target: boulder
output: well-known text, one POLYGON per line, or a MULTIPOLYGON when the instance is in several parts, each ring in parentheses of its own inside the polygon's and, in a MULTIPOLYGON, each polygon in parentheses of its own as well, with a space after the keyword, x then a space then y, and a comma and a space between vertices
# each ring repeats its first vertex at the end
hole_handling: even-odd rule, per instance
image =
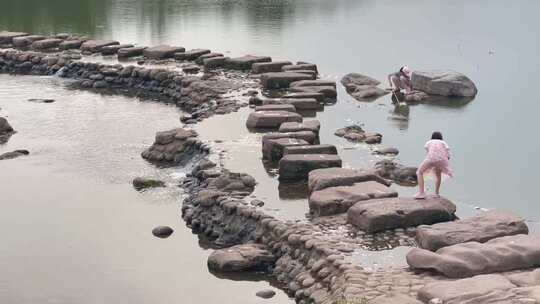
POLYGON ((368 76, 357 73, 349 73, 342 77, 341 82, 344 87, 348 90, 353 89, 357 86, 365 86, 363 85, 378 86, 381 82, 377 80, 368 76))
POLYGON ((371 100, 380 97, 389 93, 389 92, 376 86, 380 85, 379 81, 368 76, 356 73, 349 73, 342 78, 341 81, 347 92, 356 99, 362 101, 367 100, 371 100))
POLYGON ((257 292, 256 295, 257 296, 264 299, 268 299, 274 297, 276 293, 275 291, 268 289, 264 290, 262 290, 257 292))
POLYGON ((133 57, 142 56, 144 51, 147 48, 145 47, 128 47, 126 48, 122 48, 118 49, 117 54, 118 58, 128 58, 133 57))
POLYGON ((336 81, 316 79, 318 80, 307 80, 297 81, 290 84, 290 87, 301 87, 320 86, 325 86, 332 87, 336 88, 336 81))
POLYGON ((34 42, 39 40, 43 40, 47 38, 46 37, 41 35, 31 35, 27 36, 24 36, 16 37, 12 39, 12 43, 14 47, 25 47, 30 45, 34 42))
POLYGON ((296 113, 296 109, 294 105, 286 104, 273 104, 271 105, 264 105, 255 107, 255 111, 284 111, 296 113))
POLYGON ((198 57, 195 61, 198 64, 203 64, 203 61, 206 59, 216 57, 224 57, 223 54, 219 53, 209 53, 202 55, 198 57))
POLYGON ((337 150, 335 146, 333 145, 326 144, 322 145, 308 145, 292 146, 286 146, 283 152, 283 155, 294 154, 336 154, 337 156, 337 150))
POLYGON ((153 59, 163 59, 170 58, 174 57, 175 53, 181 52, 185 52, 185 48, 181 47, 166 45, 159 45, 157 46, 149 47, 144 50, 143 53, 144 56, 153 59))
POLYGON ((366 133, 361 126, 357 125, 351 125, 346 127, 336 130, 334 134, 339 137, 343 137, 350 141, 355 142, 360 142, 365 140, 366 138, 366 133))
POLYGON ((316 216, 325 216, 338 214, 346 212, 354 205, 359 202, 373 199, 395 197, 399 196, 397 192, 387 186, 374 181, 368 181, 364 182, 356 183, 350 186, 340 186, 327 188, 322 190, 313 192, 310 196, 309 203, 310 213, 316 216))
POLYGON ((412 249, 407 255, 407 261, 411 269, 420 270, 433 270, 446 276, 452 278, 458 278, 469 277, 481 274, 485 274, 537 267, 540 266, 540 239, 538 236, 520 235, 512 235, 493 239, 484 243, 472 242, 462 243, 445 247, 433 252, 424 249, 416 248, 412 249))
POLYGON ((70 40, 65 40, 59 44, 59 48, 63 50, 76 49, 80 48, 84 41, 82 40, 77 39, 74 39, 70 40))
POLYGON ((288 72, 272 72, 270 73, 264 73, 260 75, 261 83, 265 89, 279 89, 288 88, 291 83, 296 81, 305 80, 310 80, 313 78, 308 75, 300 73, 288 72))
POLYGON ((417 173, 416 175, 417 167, 408 167, 397 163, 391 160, 386 159, 377 162, 374 169, 377 174, 384 178, 389 179, 399 184, 404 185, 417 185, 417 173))
POLYGON ((316 133, 309 131, 300 131, 296 132, 285 132, 287 133, 273 132, 264 134, 262 138, 262 144, 264 145, 266 141, 274 139, 284 138, 288 138, 301 139, 305 141, 310 144, 314 144, 318 143, 318 136, 316 133))
POLYGON ((449 70, 428 70, 424 71, 413 71, 411 80, 413 88, 431 95, 451 96, 462 97, 474 97, 477 93, 477 89, 474 83, 466 76, 457 72, 449 70))
POLYGON ((211 52, 211 51, 207 49, 194 49, 187 51, 183 52, 175 53, 174 57, 178 60, 183 60, 192 61, 204 55, 212 53, 211 52))
POLYGON ((0 117, 0 135, 4 135, 15 132, 14 131, 14 130, 5 117, 0 117))
POLYGON ((100 52, 103 47, 113 45, 118 45, 119 43, 118 41, 110 40, 89 40, 82 43, 81 47, 80 47, 82 51, 92 52, 93 53, 100 52))
POLYGON ((258 74, 272 72, 281 72, 281 70, 283 66, 293 64, 289 61, 277 61, 273 62, 261 62, 253 63, 252 66, 252 73, 258 74))
POLYGON ((317 169, 337 167, 342 167, 342 160, 338 155, 320 154, 289 154, 291 155, 286 155, 279 161, 279 180, 284 181, 302 180, 308 178, 309 171, 310 172, 317 169))
POLYGON ((138 190, 142 190, 150 188, 163 187, 165 187, 165 183, 162 181, 149 178, 140 177, 136 177, 132 182, 134 188, 138 190))
POLYGON ((456 206, 448 200, 443 198, 428 198, 424 200, 419 200, 412 198, 390 198, 358 203, 351 207, 348 212, 348 222, 360 229, 368 233, 372 233, 399 228, 415 227, 421 225, 450 221, 455 219, 456 206))
POLYGON ((0 44, 8 44, 12 43, 12 40, 17 37, 28 36, 28 33, 18 32, 0 31, 0 44))
POLYGON ((524 219, 510 212, 497 210, 491 210, 477 216, 445 223, 441 223, 429 226, 421 226, 417 228, 416 241, 420 247, 428 250, 435 251, 443 247, 450 246, 455 244, 473 241, 482 243, 497 237, 520 234, 528 234, 529 231, 524 219))
POLYGON ((236 192, 240 192, 244 193, 248 195, 254 191, 254 189, 257 184, 256 180, 248 174, 242 173, 235 173, 225 170, 219 176, 214 178, 208 179, 208 189, 215 189, 215 190, 227 193, 236 192))
POLYGON ((326 169, 323 169, 311 171, 309 175, 308 185, 309 193, 310 193, 331 187, 344 186, 351 186, 356 183, 371 181, 374 181, 389 186, 391 183, 378 175, 373 171, 344 168, 330 168, 326 169))
POLYGON ((17 158, 17 157, 29 155, 29 151, 27 150, 16 150, 14 151, 8 152, 1 154, 0 155, 0 160, 5 160, 17 158))
POLYGON ((100 52, 103 54, 101 55, 112 55, 117 54, 120 49, 123 49, 135 47, 131 44, 120 44, 118 45, 112 45, 103 47, 100 52))
POLYGON ((285 111, 260 111, 258 112, 251 112, 246 123, 247 127, 252 129, 259 128, 269 128, 278 129, 282 123, 289 122, 302 122, 302 116, 296 113, 285 111))
POLYGON ((190 159, 199 151, 202 144, 197 138, 197 133, 192 130, 178 128, 167 131, 157 132, 156 135, 154 144, 149 148, 142 152, 142 157, 148 160, 158 162, 165 162, 177 164, 181 164, 190 159))
POLYGON ((295 122, 290 122, 284 123, 280 125, 279 132, 290 132, 309 131, 313 132, 316 134, 318 134, 320 130, 320 122, 317 120, 312 120, 308 121, 305 121, 301 123, 295 122))
POLYGON ((323 109, 323 105, 315 99, 313 98, 298 99, 294 98, 296 99, 283 99, 286 103, 294 106, 298 111, 307 110, 321 110, 323 109))
POLYGON ((44 39, 35 41, 31 44, 31 48, 34 49, 40 50, 58 47, 63 40, 61 39, 51 38, 47 38, 49 39, 44 39))
POLYGON ((152 231, 152 234, 157 237, 162 238, 168 238, 174 231, 171 227, 165 226, 157 226, 159 227, 155 227, 152 231))
POLYGON ((317 67, 315 64, 304 63, 306 64, 288 65, 286 65, 282 67, 282 71, 286 72, 287 71, 309 70, 313 71, 318 72, 317 67))
POLYGON ((286 147, 307 145, 309 143, 306 141, 301 139, 291 138, 279 138, 277 139, 270 139, 263 142, 262 150, 263 158, 272 161, 278 161, 282 158, 284 151, 286 147))
POLYGON ((324 94, 320 93, 300 92, 298 93, 290 93, 283 96, 282 98, 287 99, 298 99, 313 98, 322 103, 323 102, 325 101, 325 97, 324 94))
POLYGON ((299 87, 294 87, 290 88, 291 93, 292 92, 303 93, 320 93, 324 95, 326 99, 335 99, 337 96, 337 92, 335 87, 331 86, 301 86, 299 87))
POLYGON ((210 69, 223 67, 226 61, 229 57, 218 56, 216 57, 212 57, 203 59, 203 64, 205 68, 210 69))
POLYGON ((271 62, 271 58, 270 57, 262 56, 258 56, 246 55, 246 56, 234 58, 230 58, 225 61, 225 67, 230 69, 239 70, 249 70, 251 69, 253 64, 256 63, 267 62, 271 62))
POLYGON ((275 264, 276 259, 264 244, 242 244, 223 249, 215 250, 208 258, 208 268, 213 271, 224 272, 262 271, 266 271, 275 264))

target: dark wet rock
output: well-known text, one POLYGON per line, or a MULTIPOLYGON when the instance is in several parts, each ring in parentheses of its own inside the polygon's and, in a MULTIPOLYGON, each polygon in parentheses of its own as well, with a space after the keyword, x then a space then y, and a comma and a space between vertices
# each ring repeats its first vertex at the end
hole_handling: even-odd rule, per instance
POLYGON ((29 102, 46 103, 52 103, 56 101, 53 99, 46 99, 38 98, 34 98, 32 99, 28 99, 29 102))
POLYGON ((14 47, 26 47, 32 44, 33 42, 46 39, 46 37, 41 35, 28 35, 30 36, 26 36, 16 37, 12 39, 12 43, 14 47))
POLYGON ((292 92, 303 93, 320 93, 324 95, 326 99, 335 99, 337 96, 337 92, 335 87, 331 86, 304 86, 302 87, 294 87, 290 88, 291 93, 292 92))
POLYGON ((121 44, 117 45, 112 45, 103 47, 100 52, 103 54, 101 55, 112 55, 117 54, 120 49, 128 49, 134 47, 132 44, 121 44))
POLYGON ((195 74, 199 72, 201 68, 197 65, 193 64, 189 64, 187 65, 183 65, 182 67, 182 71, 185 73, 191 74, 195 74))
POLYGON ((58 47, 59 45, 63 40, 61 39, 51 38, 47 38, 49 39, 46 39, 35 41, 31 44, 31 48, 34 49, 40 50, 58 47))
POLYGON ((143 55, 148 58, 155 59, 163 59, 170 58, 174 57, 175 53, 181 52, 185 52, 185 48, 181 47, 172 46, 166 45, 159 45, 157 46, 150 47, 146 48, 143 52, 143 55))
POLYGON ((413 88, 431 95, 453 96, 462 97, 474 97, 477 93, 477 89, 474 83, 466 76, 457 72, 449 70, 435 70, 417 71, 419 70, 413 72, 411 80, 413 88))
POLYGON ((291 146, 287 146, 283 151, 283 155, 294 154, 337 154, 337 150, 335 146, 327 144, 323 144, 325 145, 309 145, 291 146))
POLYGON ((200 57, 206 54, 210 54, 211 52, 210 50, 206 49, 191 49, 191 50, 183 52, 175 53, 174 57, 178 60, 182 60, 191 61, 195 60, 200 57))
POLYGON ((397 155, 399 154, 399 150, 397 148, 391 147, 388 147, 384 148, 380 148, 373 151, 374 154, 381 155, 397 155))
POLYGON ((59 44, 59 48, 63 50, 77 49, 80 48, 84 41, 79 39, 74 39, 72 40, 65 40, 59 44))
POLYGON ((136 177, 132 182, 134 188, 138 190, 142 190, 150 188, 163 187, 165 187, 165 183, 162 181, 149 178, 140 177, 136 177))
POLYGON ((241 70, 250 70, 252 67, 253 63, 271 62, 271 58, 266 56, 258 56, 246 55, 246 56, 234 58, 230 58, 225 61, 225 67, 230 69, 241 70))
POLYGON ((316 79, 318 80, 307 80, 297 81, 290 84, 290 87, 302 87, 321 86, 325 86, 332 87, 336 88, 336 81, 316 79))
POLYGON ((157 226, 159 227, 155 227, 152 231, 152 234, 157 237, 162 238, 168 238, 174 231, 171 227, 165 226, 157 226))
POLYGON ((413 185, 417 184, 417 173, 416 175, 417 167, 408 167, 397 163, 391 160, 381 160, 375 164, 375 172, 382 177, 394 181, 399 184, 406 185, 413 185))
POLYGON ((367 132, 369 133, 365 133, 365 137, 364 142, 367 144, 378 144, 382 142, 382 134, 373 132, 367 132))
POLYGON ((356 183, 371 181, 374 181, 389 186, 391 183, 378 175, 374 171, 343 168, 329 168, 327 169, 322 169, 311 171, 309 175, 308 185, 310 193, 331 187, 344 186, 350 186, 356 183))
POLYGON ((99 81, 95 81, 92 86, 95 89, 103 89, 108 87, 108 85, 106 81, 101 81, 101 80, 99 81))
POLYGON ((360 142, 365 140, 366 138, 366 133, 361 126, 357 125, 352 125, 336 130, 334 134, 339 137, 343 137, 350 141, 356 142, 360 142))
POLYGON ((305 63, 307 64, 288 65, 286 65, 282 67, 282 71, 286 72, 287 71, 307 70, 318 72, 317 67, 315 64, 311 64, 305 63))
POLYGON ((308 75, 300 73, 288 72, 273 72, 261 74, 261 83, 265 89, 277 89, 288 88, 291 83, 296 81, 305 80, 310 80, 313 78, 308 75))
POLYGON ((28 34, 23 32, 14 32, 4 31, 0 31, 0 44, 11 44, 13 40, 13 39, 17 37, 28 36, 28 34))
POLYGON ((510 212, 498 210, 490 210, 478 216, 435 225, 418 227, 416 237, 417 242, 421 248, 434 251, 447 246, 474 241, 482 243, 495 238, 505 236, 520 234, 528 234, 529 231, 524 219, 510 212))
POLYGON ((159 132, 156 135, 154 144, 149 148, 142 152, 142 157, 148 160, 162 162, 182 163, 192 158, 198 151, 201 152, 201 147, 202 143, 197 139, 196 131, 179 128, 167 131, 159 132))
POLYGON ((317 169, 337 167, 342 167, 342 160, 338 155, 320 154, 289 154, 291 155, 286 155, 279 161, 279 179, 282 181, 304 180, 308 178, 309 171, 310 172, 317 169))
POLYGON ((380 83, 379 81, 368 76, 356 73, 351 73, 344 76, 341 80, 342 85, 345 87, 347 92, 356 99, 362 101, 367 100, 371 100, 382 96, 388 94, 388 91, 377 87, 380 83))
POLYGON ((18 157, 30 155, 28 150, 15 150, 15 151, 3 153, 4 154, 0 154, 0 160, 4 160, 13 159, 18 157))
POLYGON ((264 299, 268 299, 274 297, 276 294, 276 292, 272 290, 268 289, 264 290, 262 290, 257 292, 256 295, 257 296, 264 299))
POLYGON ((264 134, 262 138, 262 143, 264 147, 265 142, 269 140, 283 138, 288 138, 301 139, 309 143, 310 144, 317 144, 319 140, 317 134, 313 132, 309 131, 300 131, 296 132, 287 132, 283 133, 279 132, 273 132, 264 134))
POLYGON ((455 219, 456 206, 448 200, 443 198, 428 198, 424 200, 417 200, 413 198, 405 198, 391 198, 358 203, 351 207, 348 212, 348 219, 349 223, 366 232, 371 233, 399 228, 413 227, 426 224, 431 224, 450 221, 455 219))
POLYGON ((317 79, 318 73, 316 71, 310 70, 294 70, 295 73, 299 73, 304 74, 311 76, 311 77, 313 80, 317 79))
POLYGON ((366 201, 374 199, 382 198, 397 197, 398 193, 394 190, 383 184, 373 181, 367 181, 365 182, 356 183, 350 186, 341 186, 325 188, 325 189, 313 192, 310 196, 309 203, 310 213, 316 216, 325 216, 338 214, 346 212, 350 208, 357 203, 362 204, 366 201))
POLYGON ((246 126, 251 129, 261 128, 278 129, 282 123, 289 122, 302 122, 303 120, 299 114, 286 111, 261 111, 257 112, 253 112, 250 114, 246 123, 246 126))
POLYGON ((313 98, 322 103, 323 102, 325 101, 325 95, 321 93, 320 93, 301 92, 297 93, 290 93, 283 96, 284 99, 296 99, 313 98))
POLYGON ((264 105, 255 107, 255 111, 284 111, 296 113, 296 109, 294 105, 286 104, 273 104, 271 105, 264 105))
POLYGON ((224 55, 220 53, 207 53, 209 54, 205 54, 198 57, 195 61, 198 64, 203 64, 203 61, 206 59, 216 57, 224 57, 224 55))
POLYGON ((493 239, 484 243, 472 242, 463 243, 441 248, 435 252, 417 248, 412 249, 407 256, 407 261, 411 269, 426 270, 433 270, 448 277, 455 278, 469 277, 481 274, 485 274, 537 267, 540 266, 540 239, 538 236, 520 235, 514 235, 493 239))
POLYGON ((261 207, 265 205, 265 203, 263 201, 259 200, 252 200, 250 203, 252 206, 261 207))
POLYGON ((289 61, 278 61, 274 62, 263 62, 253 63, 252 66, 252 72, 256 74, 266 73, 271 72, 281 72, 283 66, 293 64, 289 61))
POLYGON ((0 117, 0 135, 5 135, 11 133, 15 132, 14 131, 13 127, 10 125, 6 118, 2 117, 0 117))
POLYGON ((229 59, 229 57, 225 57, 221 56, 219 57, 215 57, 207 58, 203 60, 203 64, 205 68, 210 69, 223 67, 227 59, 229 59))
POLYGON ((281 124, 279 128, 279 132, 285 133, 286 132, 290 132, 309 131, 313 132, 316 134, 318 134, 320 130, 320 122, 317 120, 308 120, 310 121, 305 121, 301 123, 295 122, 289 122, 281 124))
POLYGON ((126 48, 122 48, 118 49, 117 54, 118 58, 129 58, 131 57, 142 56, 144 51, 147 48, 145 47, 124 47, 126 48))
POLYGON ((390 294, 377 297, 368 302, 370 303, 368 304, 423 304, 417 299, 406 295, 395 293, 397 294, 390 294))
POLYGON ((322 110, 323 108, 323 104, 322 104, 315 99, 313 98, 298 99, 294 98, 296 99, 283 99, 286 103, 294 106, 298 111, 307 110, 322 110))
POLYGON ((270 139, 263 142, 262 150, 263 158, 272 161, 279 161, 282 157, 284 153, 284 149, 287 147, 308 145, 307 141, 301 139, 291 138, 279 138, 277 139, 270 139))
POLYGON ((212 271, 227 272, 261 271, 266 271, 275 264, 276 259, 264 244, 243 244, 223 249, 215 250, 208 258, 208 266, 212 271))
POLYGON ((249 99, 249 104, 252 105, 258 106, 263 105, 263 100, 259 97, 255 96, 251 96, 249 99))
POLYGON ((107 46, 114 45, 118 45, 119 43, 118 41, 108 40, 90 40, 83 42, 80 48, 83 52, 84 51, 95 53, 100 52, 102 48, 107 46))
POLYGON ((407 94, 400 94, 396 93, 394 97, 399 97, 399 101, 404 101, 408 103, 418 103, 426 101, 432 98, 425 92, 415 90, 411 92, 407 94))

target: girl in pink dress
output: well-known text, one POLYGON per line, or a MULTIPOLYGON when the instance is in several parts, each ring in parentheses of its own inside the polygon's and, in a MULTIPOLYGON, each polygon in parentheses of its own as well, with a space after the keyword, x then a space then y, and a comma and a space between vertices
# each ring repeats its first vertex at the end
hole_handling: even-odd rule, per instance
POLYGON ((430 140, 425 144, 425 148, 427 151, 427 156, 418 169, 417 174, 419 188, 419 192, 415 196, 416 199, 425 199, 426 195, 424 185, 424 175, 431 173, 435 175, 436 180, 435 187, 435 196, 439 198, 442 173, 452 178, 453 174, 449 164, 450 155, 449 151, 449 147, 443 139, 441 132, 434 132, 430 140))

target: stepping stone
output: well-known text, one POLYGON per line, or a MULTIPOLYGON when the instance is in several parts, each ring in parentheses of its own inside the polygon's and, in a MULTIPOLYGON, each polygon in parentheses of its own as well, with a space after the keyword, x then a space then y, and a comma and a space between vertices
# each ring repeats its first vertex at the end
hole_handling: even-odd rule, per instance
POLYGON ((287 122, 302 122, 303 118, 299 114, 286 111, 260 111, 258 112, 252 112, 249 116, 246 125, 249 128, 269 128, 278 129, 281 124, 287 122))
POLYGON ((295 73, 300 73, 308 75, 312 77, 312 79, 316 79, 318 74, 316 71, 310 70, 294 70, 295 73))
POLYGON ((261 244, 244 244, 216 250, 208 257, 207 263, 210 270, 224 272, 234 272, 257 271, 266 271, 275 263, 276 258, 266 246, 261 244))
POLYGON ((167 45, 160 45, 151 47, 146 48, 143 52, 143 55, 148 58, 155 59, 163 59, 170 58, 174 57, 175 53, 184 52, 186 48, 167 45))
POLYGON ((211 51, 207 49, 194 49, 184 52, 175 53, 174 57, 178 60, 186 60, 191 61, 195 60, 203 55, 212 53, 211 52, 211 51))
POLYGON ((519 235, 507 236, 490 240, 484 243, 472 242, 463 243, 441 248, 435 252, 417 248, 412 249, 407 255, 407 261, 411 269, 416 270, 428 270, 437 272, 451 278, 458 278, 469 277, 481 274, 485 274, 532 268, 540 266, 540 236, 519 235))
POLYGON ((350 208, 348 212, 348 222, 360 229, 366 232, 371 233, 399 228, 414 227, 419 225, 450 221, 455 219, 456 206, 451 202, 444 198, 429 198, 422 200, 417 200, 413 198, 389 198, 363 203, 359 203, 350 208))
POLYGON ((291 181, 307 179, 309 173, 313 170, 325 168, 338 167, 342 167, 342 161, 340 157, 336 155, 320 154, 293 154, 289 155, 285 155, 279 162, 279 180, 284 181, 291 181))
POLYGON ((288 72, 274 72, 270 73, 265 73, 260 75, 261 83, 265 89, 277 89, 288 88, 291 83, 296 81, 305 80, 310 80, 313 78, 308 75, 300 73, 288 72))
POLYGON ((51 39, 46 39, 35 41, 31 44, 31 48, 33 49, 37 49, 39 50, 53 48, 58 47, 61 42, 63 42, 63 40, 62 39, 50 38, 51 39))
POLYGON ((301 139, 291 138, 280 138, 276 139, 270 139, 263 142, 262 150, 263 158, 272 161, 278 161, 282 158, 284 149, 287 147, 308 145, 307 141, 301 139))
POLYGON ((82 51, 86 51, 94 53, 99 52, 100 52, 103 47, 113 45, 118 45, 119 43, 118 41, 110 40, 89 40, 83 43, 82 43, 81 47, 80 47, 82 51))
POLYGON ((520 234, 528 234, 529 230, 524 219, 510 212, 497 210, 491 210, 481 215, 465 219, 458 220, 451 222, 437 224, 429 226, 419 226, 416 233, 416 241, 420 247, 428 250, 435 251, 443 247, 450 246, 455 244, 473 241, 483 243, 492 239, 499 237, 520 234))
POLYGON ((313 98, 307 98, 305 99, 284 99, 286 103, 293 105, 296 109, 300 111, 303 110, 321 110, 325 107, 315 99, 313 98))
POLYGON ((59 48, 63 50, 75 49, 79 49, 83 43, 83 42, 84 41, 76 39, 78 40, 66 40, 62 42, 59 44, 59 48))
POLYGON ((278 61, 274 62, 258 62, 253 64, 252 67, 252 73, 258 74, 262 73, 275 72, 281 72, 282 67, 286 65, 289 65, 293 64, 289 61, 278 61))
POLYGON ((305 70, 309 70, 317 72, 317 66, 314 64, 299 64, 295 65, 287 65, 282 67, 282 71, 288 71, 305 70))
POLYGON ((196 60, 195 58, 195 63, 199 64, 203 64, 203 61, 206 59, 216 57, 224 57, 223 54, 219 53, 210 53, 199 56, 196 60))
POLYGON ((14 47, 25 47, 31 44, 36 41, 46 39, 46 37, 45 36, 37 35, 31 35, 29 36, 24 36, 16 37, 12 39, 12 43, 14 47))
POLYGON ((0 31, 0 44, 8 44, 12 43, 13 38, 24 36, 28 36, 29 34, 22 32, 16 32, 0 31))
POLYGON ((145 47, 130 47, 128 48, 122 48, 117 51, 117 54, 118 58, 127 58, 139 56, 142 56, 144 51, 147 48, 145 47))
POLYGON ((373 181, 366 181, 347 186, 330 187, 322 190, 313 192, 309 199, 309 203, 310 213, 316 216, 325 216, 338 214, 346 212, 355 204, 362 204, 366 201, 382 198, 397 197, 398 193, 394 190, 383 184, 373 181))
POLYGON ((208 69, 223 67, 226 61, 229 57, 225 57, 221 56, 222 57, 213 57, 204 59, 203 62, 204 67, 208 69))
POLYGON ((234 58, 230 58, 226 60, 225 65, 226 68, 237 70, 249 70, 251 69, 253 64, 255 63, 266 62, 271 62, 271 57, 263 56, 258 56, 246 55, 246 56, 234 58))
POLYGON ((310 131, 315 133, 318 134, 320 130, 320 122, 317 120, 308 120, 310 121, 305 121, 301 123, 295 122, 290 122, 281 124, 279 128, 279 132, 291 132, 306 131, 310 131))
POLYGON ((325 98, 324 94, 320 93, 312 93, 300 92, 298 93, 290 93, 283 96, 282 98, 287 99, 295 99, 314 98, 319 102, 323 103, 325 98))
POLYGON ((267 105, 259 106, 255 107, 255 111, 285 111, 292 112, 296 113, 296 109, 294 105, 286 104, 270 104, 272 105, 267 105))
POLYGON ((292 154, 337 154, 337 150, 335 146, 327 144, 323 144, 325 145, 309 145, 295 146, 291 146, 285 147, 283 154, 285 155, 292 154))
POLYGON ((112 55, 117 54, 117 52, 121 49, 129 48, 134 47, 132 44, 122 44, 118 45, 114 45, 103 47, 101 50, 102 55, 112 55))
POLYGON ((294 82, 290 84, 290 87, 299 87, 318 86, 327 86, 336 88, 336 83, 335 81, 316 79, 318 80, 306 80, 294 82))
POLYGON ((303 87, 294 87, 290 88, 291 93, 292 92, 303 93, 319 93, 323 94, 326 98, 335 99, 337 96, 337 92, 335 88, 331 86, 305 86, 303 87))
POLYGON ((312 193, 326 188, 340 186, 350 186, 356 183, 370 181, 374 181, 389 186, 391 183, 378 175, 374 171, 366 170, 361 170, 345 168, 330 168, 328 169, 321 169, 310 172, 308 181, 309 193, 312 193))
POLYGON ((318 136, 314 132, 308 131, 300 131, 298 132, 289 132, 283 133, 273 132, 264 134, 262 138, 262 144, 264 145, 266 141, 273 139, 284 138, 293 138, 300 139, 304 140, 310 144, 318 143, 318 136))

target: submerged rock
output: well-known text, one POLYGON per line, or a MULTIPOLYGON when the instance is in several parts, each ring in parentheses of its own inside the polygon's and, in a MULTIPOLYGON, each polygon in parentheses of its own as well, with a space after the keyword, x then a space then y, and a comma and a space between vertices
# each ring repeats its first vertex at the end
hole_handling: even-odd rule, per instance
POLYGON ((244 244, 242 245, 238 245, 223 249, 216 250, 208 257, 208 261, 207 263, 210 270, 222 272, 232 272, 255 271, 266 271, 276 262, 276 257, 269 251, 265 245, 259 244, 244 244))
POLYGON ((453 96, 460 97, 472 97, 476 95, 478 90, 475 84, 466 76, 457 72, 449 70, 434 70, 418 71, 413 71, 411 80, 413 88, 431 95, 453 96))
POLYGON ((413 185, 417 184, 417 173, 416 175, 417 167, 408 167, 397 163, 391 160, 381 160, 375 164, 375 172, 380 176, 390 180, 394 181, 399 184, 406 185, 413 185))
POLYGON ((334 134, 339 137, 343 137, 351 141, 363 141, 365 138, 365 133, 366 133, 361 126, 357 125, 352 125, 337 130, 334 134))
POLYGON ((17 158, 17 157, 29 155, 29 151, 27 150, 16 150, 14 151, 1 154, 0 155, 0 160, 4 160, 17 158))
POLYGON ((6 135, 14 132, 14 130, 5 117, 0 117, 0 136, 2 135, 6 135))
POLYGON ((149 188, 161 187, 165 187, 165 183, 162 181, 148 178, 140 177, 136 177, 132 182, 133 185, 135 189, 140 190, 146 189, 149 188))
POLYGON ((341 79, 341 84, 345 87, 347 92, 353 97, 358 100, 363 101, 368 100, 372 100, 382 96, 388 94, 389 92, 376 86, 380 85, 379 81, 368 76, 356 73, 350 73, 346 75, 341 79))
POLYGON ((174 231, 171 227, 165 226, 157 226, 159 227, 155 227, 152 231, 152 234, 157 237, 162 238, 166 238, 170 236, 174 231))
POLYGON ((38 98, 40 99, 28 99, 29 102, 47 103, 52 103, 56 101, 53 99, 44 99, 38 98))
POLYGON ((268 289, 264 290, 262 290, 257 292, 256 295, 257 296, 264 299, 268 299, 274 297, 276 294, 276 292, 272 290, 268 289))

